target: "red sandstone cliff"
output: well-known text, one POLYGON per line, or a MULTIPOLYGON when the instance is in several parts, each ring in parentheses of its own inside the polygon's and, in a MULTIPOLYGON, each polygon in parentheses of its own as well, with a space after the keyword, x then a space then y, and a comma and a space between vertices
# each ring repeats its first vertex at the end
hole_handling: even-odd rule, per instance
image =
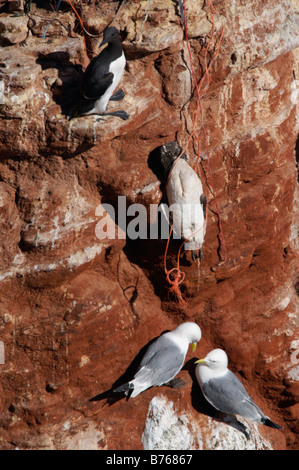
MULTIPOLYGON (((208 226, 201 269, 183 262, 182 267, 187 276, 182 290, 188 305, 183 311, 169 296, 163 266, 165 240, 100 240, 94 235, 97 222, 96 208, 105 201, 115 205, 118 195, 126 196, 128 203, 157 204, 162 196, 157 178, 148 166, 148 156, 157 146, 176 138, 183 147, 188 140, 197 99, 191 90, 190 61, 176 0, 146 2, 74 2, 88 31, 96 36, 111 22, 120 29, 128 62, 121 86, 127 94, 121 105, 131 116, 127 122, 111 117, 97 123, 93 117, 68 121, 63 112, 69 98, 66 92, 79 78, 87 62, 79 23, 66 0, 55 16, 51 9, 33 1, 29 16, 14 16, 18 1, 0 2, 0 87, 0 212, 1 216, 0 339, 5 345, 5 363, 0 365, 0 448, 29 449, 128 449, 257 448, 290 449, 298 447, 298 262, 298 190, 295 155, 297 133, 298 25, 296 2, 271 0, 239 2, 215 1, 215 38, 225 26, 219 54, 212 67, 209 88, 202 101, 216 202, 213 191, 200 121, 197 127, 202 149, 199 171, 208 199, 208 226), (180 376, 187 384, 179 390, 151 388, 131 401, 88 400, 108 390, 125 372, 142 347, 166 329, 171 329, 185 319, 197 321, 204 333, 195 357, 202 357, 213 347, 223 347, 229 355, 231 368, 241 378, 249 393, 269 416, 283 427, 283 432, 246 423, 252 439, 247 442, 241 432, 208 416, 212 410, 199 399, 194 381, 192 352, 180 376), (216 200, 219 208, 227 257, 222 261, 216 200), (48 25, 46 38, 41 37, 48 25)), ((204 1, 187 1, 188 31, 195 73, 201 78, 204 53, 212 26, 204 1)), ((89 51, 97 54, 99 38, 86 36, 89 51)), ((192 141, 186 149, 191 162, 196 163, 192 141)), ((178 246, 172 245, 168 256, 174 260, 178 246)), ((118 102, 109 104, 111 110, 120 106, 118 102)))

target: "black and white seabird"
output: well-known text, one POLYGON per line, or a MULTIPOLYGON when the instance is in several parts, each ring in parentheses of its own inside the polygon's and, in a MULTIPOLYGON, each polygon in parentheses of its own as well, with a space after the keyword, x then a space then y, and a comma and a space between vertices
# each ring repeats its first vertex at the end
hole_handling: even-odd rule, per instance
POLYGON ((199 257, 201 261, 203 258, 202 248, 206 231, 206 210, 207 200, 203 192, 202 184, 197 174, 188 163, 186 154, 182 153, 182 149, 176 141, 165 143, 160 148, 160 162, 162 179, 164 179, 165 185, 165 194, 171 213, 169 218, 173 223, 173 231, 185 241, 184 250, 191 250, 192 258, 194 261, 199 257))
POLYGON ((201 338, 201 329, 195 322, 184 322, 173 330, 163 334, 149 346, 139 365, 133 380, 115 389, 114 392, 124 392, 126 396, 131 392, 130 396, 135 397, 142 392, 153 386, 171 385, 171 382, 181 369, 184 363, 190 342, 192 345, 192 350, 195 351, 197 343, 201 338))
POLYGON ((227 354, 221 349, 215 349, 208 353, 206 357, 195 362, 197 365, 195 370, 195 374, 203 394, 207 401, 216 409, 224 413, 232 415, 239 415, 252 420, 258 423, 277 429, 281 429, 281 427, 272 421, 265 415, 248 394, 245 388, 238 378, 227 368, 228 362, 227 354))
POLYGON ((123 75, 126 62, 125 55, 122 46, 118 30, 114 27, 109 27, 104 30, 103 40, 99 47, 108 44, 106 48, 96 57, 92 59, 85 71, 82 84, 82 95, 81 100, 74 108, 71 114, 71 118, 82 116, 95 115, 111 115, 119 117, 124 120, 128 119, 129 115, 125 111, 121 110, 106 112, 109 100, 118 101, 124 98, 124 92, 120 89, 113 95, 114 91, 118 85, 123 75))

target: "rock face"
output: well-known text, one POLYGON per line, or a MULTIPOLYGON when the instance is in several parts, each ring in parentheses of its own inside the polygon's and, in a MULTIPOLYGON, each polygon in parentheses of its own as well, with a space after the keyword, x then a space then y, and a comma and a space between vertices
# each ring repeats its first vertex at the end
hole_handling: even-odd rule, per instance
MULTIPOLYGON (((152 2, 73 2, 85 23, 88 58, 79 24, 67 1, 56 14, 34 2, 27 16, 14 16, 17 2, 0 3, 1 62, 0 67, 0 157, 1 268, 0 337, 5 359, 0 365, 0 449, 42 449, 294 449, 298 444, 298 379, 299 357, 298 314, 298 193, 295 152, 298 129, 298 5, 292 1, 252 0, 246 2, 214 1, 214 28, 208 2, 186 0, 188 42, 186 41, 176 1, 152 2), (126 204, 142 203, 148 211, 163 198, 159 181, 148 165, 148 157, 155 148, 176 138, 185 149, 191 164, 197 166, 208 200, 208 221, 203 261, 199 266, 181 257, 181 269, 186 275, 181 291, 187 304, 182 308, 169 293, 163 263, 166 240, 112 238, 103 240, 98 236, 103 204, 108 203, 116 210, 119 196, 125 196, 126 204), (198 323, 204 332, 195 357, 190 351, 180 377, 187 383, 182 389, 153 388, 128 401, 104 392, 129 377, 131 362, 150 340, 187 319, 198 323), (110 22, 120 29, 128 62, 121 86, 126 94, 123 102, 110 102, 109 109, 123 109, 131 115, 127 122, 110 116, 99 122, 93 116, 69 121, 65 115, 77 95, 85 65, 98 51, 99 35, 110 22), (194 358, 202 357, 215 346, 227 350, 231 368, 240 378, 253 398, 269 417, 283 427, 283 432, 242 421, 215 418, 215 413, 201 397, 194 381, 194 358), (192 79, 191 65, 198 81, 203 75, 205 57, 212 62, 208 87, 201 99, 202 113, 193 124, 193 117, 199 103, 192 79), (245 440, 244 426, 252 439, 245 440)), ((174 267, 179 245, 171 241, 167 264, 174 267)))

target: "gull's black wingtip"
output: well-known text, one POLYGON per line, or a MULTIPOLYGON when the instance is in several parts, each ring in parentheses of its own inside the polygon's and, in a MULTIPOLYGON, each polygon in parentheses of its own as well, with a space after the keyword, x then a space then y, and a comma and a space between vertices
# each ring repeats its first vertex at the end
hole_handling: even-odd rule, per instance
POLYGON ((130 390, 134 389, 134 385, 131 383, 127 383, 118 387, 113 390, 114 393, 122 393, 124 392, 125 394, 130 390))
POLYGON ((263 422, 264 425, 275 429, 282 430, 282 427, 279 425, 275 423, 268 418, 266 418, 263 422))

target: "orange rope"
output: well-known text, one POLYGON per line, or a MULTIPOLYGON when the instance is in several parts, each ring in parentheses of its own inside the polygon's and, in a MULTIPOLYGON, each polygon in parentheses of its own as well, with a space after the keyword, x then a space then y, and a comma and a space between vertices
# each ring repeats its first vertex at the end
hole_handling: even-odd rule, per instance
POLYGON ((79 21, 82 31, 84 46, 86 55, 87 63, 89 62, 88 51, 87 53, 87 48, 84 31, 84 27, 83 22, 79 14, 73 5, 71 1, 72 0, 68 0, 68 2, 75 13, 79 21))
POLYGON ((219 53, 224 31, 224 27, 223 26, 218 43, 218 47, 214 56, 208 66, 207 57, 215 30, 215 22, 212 11, 217 14, 211 0, 207 0, 212 23, 211 37, 206 48, 204 58, 205 72, 198 84, 195 77, 195 76, 187 30, 186 0, 184 0, 185 35, 190 59, 191 71, 196 88, 197 96, 197 107, 194 114, 192 135, 189 137, 188 144, 193 135, 195 137, 198 143, 198 153, 196 161, 196 166, 198 170, 200 151, 200 147, 199 138, 195 130, 195 127, 199 111, 200 113, 202 128, 206 149, 209 172, 216 208, 218 220, 219 230, 221 241, 222 260, 226 260, 226 246, 221 223, 221 219, 216 194, 212 173, 210 158, 209 149, 203 117, 203 113, 201 99, 208 90, 210 82, 210 70, 219 53), (206 87, 200 96, 199 92, 205 80, 206 80, 206 87))
MULTIPOLYGON (((210 162, 208 143, 203 118, 203 112, 201 103, 201 99, 208 90, 210 82, 210 70, 219 53, 224 31, 224 26, 222 29, 215 54, 208 65, 207 57, 213 38, 215 30, 215 21, 213 16, 213 12, 217 14, 211 0, 207 0, 209 11, 211 17, 212 25, 211 35, 206 48, 204 58, 205 71, 201 79, 197 82, 194 70, 190 46, 188 38, 187 25, 186 0, 184 0, 184 25, 186 42, 190 60, 191 72, 193 80, 195 84, 197 97, 197 107, 193 114, 193 124, 192 131, 184 148, 179 156, 176 160, 169 174, 168 181, 175 165, 187 148, 191 139, 195 137, 198 147, 196 162, 196 168, 198 173, 199 160, 200 156, 200 140, 196 128, 196 124, 198 120, 198 115, 200 114, 203 133, 206 148, 210 177, 217 211, 221 241, 221 245, 224 259, 226 258, 226 251, 225 242, 222 229, 220 214, 217 201, 210 162), (206 85, 201 94, 200 91, 204 83, 206 80, 206 85)), ((171 285, 170 292, 174 293, 179 302, 183 306, 187 305, 182 296, 180 287, 185 278, 185 273, 180 270, 180 265, 179 261, 182 247, 187 240, 184 240, 179 249, 177 257, 176 267, 168 270, 166 265, 166 261, 169 244, 173 226, 171 228, 164 256, 164 268, 167 282, 171 285)), ((192 234, 190 238, 196 234, 199 230, 203 229, 207 222, 207 212, 206 214, 205 221, 202 227, 192 234)))
POLYGON ((171 286, 168 290, 173 293, 181 306, 186 306, 187 304, 182 295, 180 288, 180 286, 183 282, 185 278, 185 273, 180 270, 180 256, 183 245, 201 230, 203 230, 207 223, 207 219, 208 213, 206 212, 205 220, 202 226, 195 232, 191 234, 191 236, 183 241, 179 248, 177 256, 176 267, 169 270, 167 268, 167 255, 170 239, 173 229, 173 224, 172 224, 167 242, 166 249, 164 255, 164 269, 166 276, 166 280, 171 286), (170 275, 174 275, 174 279, 171 279, 170 275))
POLYGON ((164 268, 167 282, 171 285, 169 292, 173 293, 181 306, 185 307, 187 303, 183 298, 180 286, 183 282, 185 278, 185 273, 180 270, 179 264, 179 260, 181 248, 181 246, 179 250, 177 260, 177 266, 169 270, 167 269, 166 262, 167 254, 171 235, 173 228, 172 224, 171 227, 168 239, 164 256, 164 268), (169 276, 174 274, 174 280, 169 276))

